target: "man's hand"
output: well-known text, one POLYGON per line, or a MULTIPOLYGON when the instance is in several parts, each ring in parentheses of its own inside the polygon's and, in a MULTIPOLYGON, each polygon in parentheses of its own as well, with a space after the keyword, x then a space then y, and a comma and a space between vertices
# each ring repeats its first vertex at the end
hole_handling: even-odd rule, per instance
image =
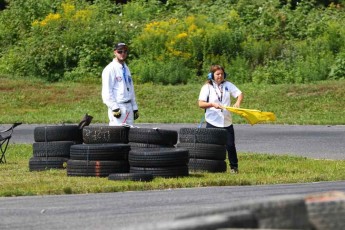
POLYGON ((138 110, 135 110, 133 111, 134 115, 134 120, 138 119, 139 118, 139 114, 138 110))
POLYGON ((119 118, 121 117, 121 110, 118 108, 114 110, 112 110, 112 114, 113 112, 114 117, 119 118))

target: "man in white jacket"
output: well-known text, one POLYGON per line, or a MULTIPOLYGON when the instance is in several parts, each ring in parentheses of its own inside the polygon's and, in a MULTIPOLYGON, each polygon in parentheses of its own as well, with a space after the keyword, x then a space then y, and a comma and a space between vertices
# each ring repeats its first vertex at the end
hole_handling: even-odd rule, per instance
POLYGON ((103 102, 108 108, 109 126, 119 126, 125 124, 129 125, 133 125, 134 121, 139 117, 138 107, 136 102, 134 88, 132 79, 130 71, 128 67, 125 62, 128 55, 128 46, 124 43, 117 43, 114 48, 114 58, 112 62, 107 65, 104 69, 102 73, 102 98, 103 102))

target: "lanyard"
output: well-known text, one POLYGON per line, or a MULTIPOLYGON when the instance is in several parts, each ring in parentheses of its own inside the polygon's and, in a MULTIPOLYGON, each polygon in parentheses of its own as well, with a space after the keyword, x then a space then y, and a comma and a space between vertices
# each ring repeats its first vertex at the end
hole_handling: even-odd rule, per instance
POLYGON ((220 102, 222 102, 223 94, 223 84, 221 84, 218 86, 219 92, 220 90, 220 95, 218 94, 217 89, 215 85, 217 85, 214 81, 212 85, 213 85, 213 86, 219 101, 220 102))
POLYGON ((123 78, 124 78, 127 89, 127 91, 129 91, 128 80, 128 78, 126 76, 126 69, 124 64, 122 64, 123 70, 123 78))

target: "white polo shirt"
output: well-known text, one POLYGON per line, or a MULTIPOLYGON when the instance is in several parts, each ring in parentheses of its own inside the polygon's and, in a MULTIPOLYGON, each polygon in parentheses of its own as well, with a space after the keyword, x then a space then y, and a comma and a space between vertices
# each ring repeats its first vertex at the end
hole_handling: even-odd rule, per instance
MULTIPOLYGON (((242 93, 235 85, 228 81, 224 81, 219 87, 214 81, 213 85, 206 83, 201 89, 199 96, 199 100, 213 103, 217 103, 226 106, 231 106, 231 100, 230 96, 236 98, 242 93)), ((205 120, 212 125, 218 127, 229 127, 232 123, 232 118, 231 114, 228 110, 224 109, 223 110, 212 107, 206 109, 205 120)))

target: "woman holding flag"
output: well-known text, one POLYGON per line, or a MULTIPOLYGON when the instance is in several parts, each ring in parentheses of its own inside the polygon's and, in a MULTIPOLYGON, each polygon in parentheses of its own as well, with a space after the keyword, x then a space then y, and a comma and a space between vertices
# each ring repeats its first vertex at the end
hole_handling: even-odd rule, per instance
POLYGON ((205 85, 202 86, 199 96, 198 103, 200 108, 205 109, 206 128, 222 128, 226 130, 228 134, 226 147, 230 164, 230 173, 238 173, 238 162, 237 153, 235 145, 235 137, 231 113, 223 107, 231 106, 231 102, 231 97, 237 98, 236 102, 232 106, 238 108, 239 108, 244 97, 242 92, 233 84, 225 79, 227 77, 225 71, 223 67, 219 65, 212 65, 210 69, 210 73, 208 75, 208 80, 205 85))

